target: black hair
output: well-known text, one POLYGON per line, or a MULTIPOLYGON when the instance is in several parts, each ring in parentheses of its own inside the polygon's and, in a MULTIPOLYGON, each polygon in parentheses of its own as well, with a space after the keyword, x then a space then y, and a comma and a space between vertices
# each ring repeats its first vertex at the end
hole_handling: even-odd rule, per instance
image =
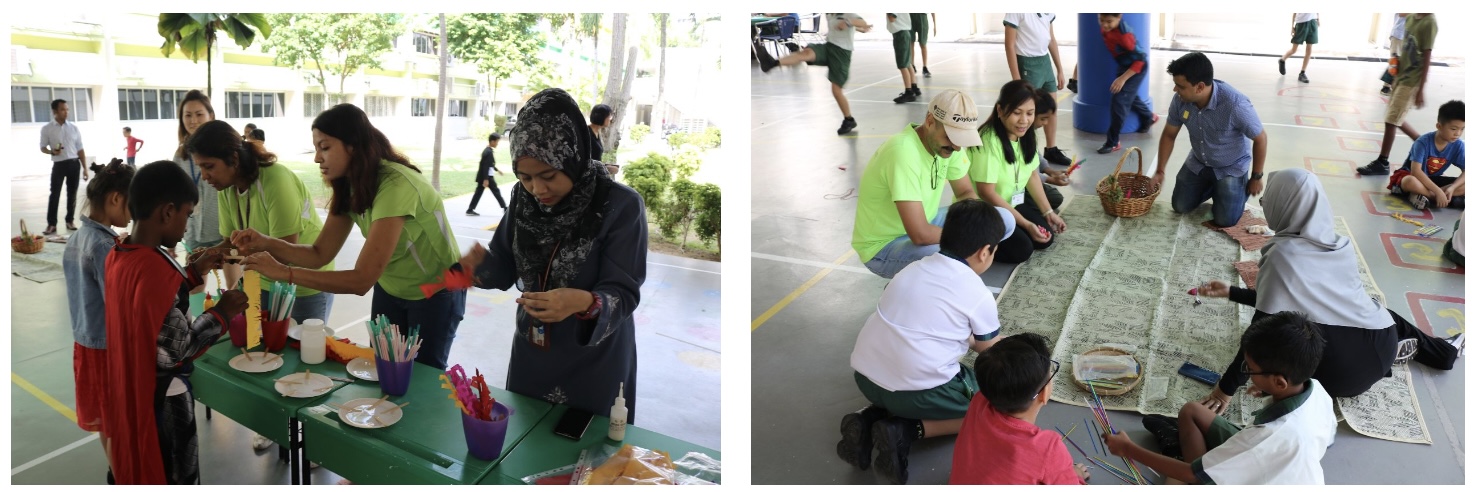
POLYGON ((56 99, 50 102, 50 107, 52 111, 56 111, 60 105, 68 103, 65 99, 56 99))
POLYGON ((1036 151, 1036 137, 1033 129, 1026 132, 1020 139, 1019 143, 1024 155, 1024 160, 1017 160, 1009 138, 1010 133, 1004 122, 999 116, 999 107, 1003 106, 1006 112, 1012 112, 1026 102, 1035 100, 1035 90, 1029 83, 1022 79, 1017 79, 1007 83, 1001 87, 997 103, 989 109, 990 115, 980 127, 981 133, 985 126, 992 127, 996 137, 1000 140, 1002 151, 1006 162, 1011 164, 1022 163, 1027 163, 1035 159, 1036 151))
POLYGON ((1036 88, 1034 94, 1036 105, 1036 114, 1039 115, 1045 113, 1054 113, 1059 109, 1054 94, 1045 90, 1044 88, 1036 88))
POLYGON ((410 163, 409 159, 395 149, 385 135, 374 127, 363 110, 349 103, 341 103, 319 114, 314 120, 310 128, 337 139, 351 151, 346 175, 332 181, 329 208, 331 214, 365 213, 373 202, 378 190, 380 165, 382 161, 396 162, 418 173, 419 169, 410 163))
POLYGON ((1100 13, 1097 15, 1110 16, 1117 17, 1121 17, 1122 13, 1100 13))
POLYGON ((598 104, 591 109, 589 115, 591 124, 602 125, 608 124, 608 120, 614 110, 609 105, 603 104, 598 104))
POLYGON ((186 203, 198 203, 199 198, 197 190, 189 175, 172 160, 160 160, 148 164, 138 169, 129 187, 129 209, 135 221, 148 220, 159 206, 168 205, 181 206, 186 203))
POLYGON ((1464 122, 1464 103, 1460 100, 1452 100, 1440 105, 1438 112, 1438 123, 1443 124, 1456 120, 1464 122))
POLYGON ((499 133, 495 132, 491 132, 493 133, 489 134, 488 141, 491 142, 495 141, 499 141, 502 137, 499 133))
POLYGON ((124 126, 123 129, 126 132, 130 132, 131 134, 131 127, 124 126))
POLYGON ((1169 63, 1167 69, 1169 74, 1177 76, 1182 75, 1190 85, 1201 83, 1208 84, 1213 84, 1214 74, 1213 65, 1206 55, 1198 51, 1188 53, 1169 63))
POLYGON ((129 195, 129 190, 135 171, 134 167, 126 164, 122 159, 114 158, 107 164, 94 164, 89 167, 94 176, 85 188, 85 197, 89 208, 102 206, 110 193, 120 193, 126 200, 129 195))
POLYGON ((264 142, 264 131, 260 129, 254 129, 250 131, 251 135, 251 138, 259 142, 264 142))
POLYGON ((1319 327, 1303 313, 1294 311, 1285 311, 1264 317, 1250 325, 1241 338, 1241 351, 1256 362, 1261 372, 1282 375, 1293 385, 1300 384, 1310 379, 1320 362, 1326 343, 1319 327))
POLYGON ((997 251, 998 244, 1003 237, 1004 229, 1003 221, 993 205, 979 199, 967 199, 955 203, 949 207, 942 230, 940 240, 940 251, 959 258, 966 258, 978 252, 981 248, 992 247, 990 251, 997 251))
POLYGON ((257 128, 255 124, 253 123, 247 123, 244 127, 245 129, 249 129, 253 130, 257 128))
POLYGON ((249 183, 253 183, 260 177, 260 168, 272 166, 278 158, 267 150, 258 142, 243 141, 240 135, 225 121, 217 120, 202 124, 185 143, 186 153, 221 159, 226 165, 238 168, 235 172, 249 183))
POLYGON ((1002 413, 1015 414, 1028 410, 1034 397, 1042 390, 1051 369, 1050 352, 1046 338, 1036 333, 1023 333, 1003 338, 988 350, 980 354, 975 361, 974 368, 980 392, 993 407, 1002 413))

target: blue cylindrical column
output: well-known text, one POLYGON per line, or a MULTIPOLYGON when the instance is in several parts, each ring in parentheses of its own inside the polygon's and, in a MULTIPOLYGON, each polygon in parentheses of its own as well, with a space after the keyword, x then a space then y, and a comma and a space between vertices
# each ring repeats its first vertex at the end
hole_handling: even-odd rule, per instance
MULTIPOLYGON (((1078 62, 1079 66, 1078 93, 1074 98, 1072 123, 1076 129, 1088 132, 1105 134, 1110 124, 1111 83, 1118 75, 1118 67, 1105 45, 1096 13, 1081 13, 1078 22, 1078 62)), ((1147 54, 1150 48, 1151 18, 1148 13, 1122 13, 1122 20, 1136 36, 1138 47, 1147 54)), ((1128 133, 1137 131, 1140 123, 1136 117, 1126 117, 1121 132, 1128 133)), ((1139 88, 1139 94, 1151 108, 1153 104, 1149 95, 1150 85, 1146 78, 1139 88)), ((1163 69, 1156 69, 1150 63, 1144 70, 1150 78, 1155 74, 1161 73, 1163 69)))

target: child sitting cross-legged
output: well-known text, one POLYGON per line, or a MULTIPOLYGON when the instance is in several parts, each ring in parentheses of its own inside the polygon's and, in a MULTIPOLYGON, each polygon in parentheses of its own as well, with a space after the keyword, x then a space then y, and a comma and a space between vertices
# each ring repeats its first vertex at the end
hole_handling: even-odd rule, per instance
POLYGON ((1442 208, 1464 209, 1464 144, 1461 138, 1464 128, 1464 103, 1457 99, 1441 105, 1438 111, 1436 130, 1419 137, 1413 145, 1403 167, 1392 174, 1387 187, 1393 195, 1405 197, 1417 209, 1425 209, 1432 205, 1442 208), (1445 174, 1452 166, 1461 169, 1461 175, 1454 177, 1445 174))
POLYGON ((1110 453, 1142 463, 1165 477, 1190 484, 1255 485, 1262 484, 1323 485, 1324 476, 1320 460, 1333 441, 1337 426, 1330 397, 1317 381, 1310 377, 1319 364, 1325 342, 1317 325, 1300 312, 1284 311, 1261 319, 1252 324, 1242 336, 1241 347, 1244 354, 1243 371, 1250 376, 1252 394, 1260 393, 1272 397, 1269 405, 1258 411, 1252 425, 1242 429, 1219 416, 1202 402, 1191 401, 1182 408, 1177 423, 1183 461, 1149 451, 1137 445, 1123 433, 1103 435, 1110 453))

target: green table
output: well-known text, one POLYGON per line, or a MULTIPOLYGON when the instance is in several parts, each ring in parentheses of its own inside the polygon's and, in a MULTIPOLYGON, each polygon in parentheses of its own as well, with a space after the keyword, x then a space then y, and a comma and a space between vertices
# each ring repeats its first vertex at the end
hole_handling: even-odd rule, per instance
POLYGON ((404 410, 403 418, 389 427, 380 429, 362 429, 340 422, 335 405, 359 398, 378 398, 383 395, 377 385, 355 384, 334 392, 323 402, 303 408, 297 413, 306 434, 312 438, 306 449, 307 458, 358 484, 471 484, 483 479, 544 417, 553 406, 549 403, 492 387, 493 397, 514 409, 501 458, 487 462, 471 456, 466 445, 460 414, 448 390, 441 388, 439 377, 443 371, 415 362, 409 391, 405 396, 389 398, 394 403, 412 402, 404 410))
MULTIPOLYGON (((314 398, 295 398, 282 396, 275 389, 275 379, 308 369, 314 373, 336 378, 349 378, 344 365, 329 361, 314 365, 302 364, 298 350, 288 347, 279 354, 284 360, 283 366, 274 371, 253 374, 239 371, 228 365, 230 359, 240 354, 240 349, 231 345, 229 341, 221 341, 212 346, 205 355, 194 361, 195 371, 191 378, 195 400, 277 443, 288 443, 289 462, 292 467, 292 484, 306 483, 310 480, 303 469, 307 463, 299 457, 302 447, 297 417, 300 408, 318 404, 327 399, 333 392, 314 398)), ((335 391, 350 383, 334 380, 335 391)), ((253 357, 259 356, 260 346, 253 353, 253 357)))
MULTIPOLYGON (((580 452, 602 442, 616 444, 608 439, 608 417, 594 416, 581 441, 577 442, 554 434, 553 430, 568 407, 561 405, 552 411, 508 454, 480 484, 522 484, 521 478, 573 464, 578 458, 580 452)), ((624 443, 649 449, 655 449, 667 452, 675 462, 690 451, 701 452, 720 461, 722 456, 717 451, 633 426, 628 424, 624 443)))

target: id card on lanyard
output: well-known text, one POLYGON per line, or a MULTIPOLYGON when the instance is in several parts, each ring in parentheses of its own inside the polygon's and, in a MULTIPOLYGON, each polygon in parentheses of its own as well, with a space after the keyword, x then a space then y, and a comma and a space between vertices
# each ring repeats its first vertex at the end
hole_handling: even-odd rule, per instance
MULTIPOLYGON (((528 336, 529 341, 536 347, 544 351, 548 351, 551 345, 549 335, 549 327, 540 320, 533 318, 533 324, 529 327, 528 336)), ((553 261, 562 242, 556 244, 550 256, 548 265, 544 276, 539 287, 540 291, 547 292, 547 284, 553 261)), ((530 312, 528 316, 532 316, 530 312)))
POLYGON ((1021 190, 1012 195, 1010 201, 1010 205, 1013 207, 1018 207, 1024 203, 1025 191, 1021 190))

